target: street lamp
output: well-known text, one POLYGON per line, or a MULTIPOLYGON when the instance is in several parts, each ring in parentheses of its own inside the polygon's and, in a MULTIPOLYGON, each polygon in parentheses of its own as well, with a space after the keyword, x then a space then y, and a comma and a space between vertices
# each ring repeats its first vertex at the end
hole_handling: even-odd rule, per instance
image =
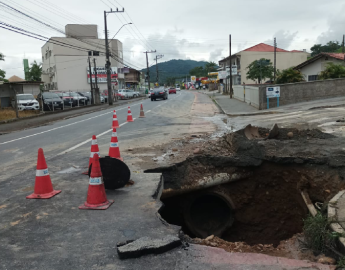
POLYGON ((115 34, 111 40, 110 39, 108 46, 110 43, 115 37, 124 26, 132 24, 131 22, 129 23, 127 23, 121 26, 120 28, 115 34))

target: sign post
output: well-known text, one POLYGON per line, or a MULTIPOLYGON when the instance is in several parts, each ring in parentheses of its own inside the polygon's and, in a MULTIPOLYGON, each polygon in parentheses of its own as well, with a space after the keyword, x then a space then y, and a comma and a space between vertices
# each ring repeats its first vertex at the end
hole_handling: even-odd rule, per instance
POLYGON ((277 107, 279 107, 280 88, 279 86, 275 87, 267 87, 266 89, 267 105, 267 109, 269 109, 269 98, 275 98, 276 96, 277 100, 277 107))

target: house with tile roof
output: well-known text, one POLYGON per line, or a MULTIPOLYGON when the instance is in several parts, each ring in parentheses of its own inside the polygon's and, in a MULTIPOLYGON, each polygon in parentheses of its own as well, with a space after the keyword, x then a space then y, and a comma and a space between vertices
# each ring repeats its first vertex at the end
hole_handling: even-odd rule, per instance
POLYGON ((318 75, 326 68, 327 64, 331 62, 336 63, 340 63, 345 65, 345 54, 343 53, 321 53, 317 55, 300 64, 295 67, 295 69, 300 70, 303 75, 305 76, 305 80, 308 81, 313 81, 318 80, 318 75))
MULTIPOLYGON (((256 84, 257 82, 246 78, 247 68, 253 61, 258 60, 263 58, 271 60, 272 64, 274 63, 274 46, 269 45, 264 43, 261 43, 231 55, 231 65, 237 65, 237 74, 233 76, 233 84, 238 85, 243 83, 248 84, 256 84)), ((304 50, 302 51, 296 50, 290 51, 279 48, 276 48, 276 63, 277 69, 282 70, 292 67, 294 67, 306 61, 309 55, 311 55, 304 50)), ((219 61, 219 66, 224 70, 230 66, 230 57, 228 57, 219 61)))

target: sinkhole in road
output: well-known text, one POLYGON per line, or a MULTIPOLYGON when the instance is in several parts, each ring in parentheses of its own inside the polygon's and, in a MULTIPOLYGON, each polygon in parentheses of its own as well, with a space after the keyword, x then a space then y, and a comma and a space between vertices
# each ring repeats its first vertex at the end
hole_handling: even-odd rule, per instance
POLYGON ((183 232, 193 238, 205 238, 211 234, 230 242, 244 242, 250 245, 263 244, 272 244, 277 247, 281 241, 288 239, 298 233, 302 232, 303 226, 303 220, 309 213, 301 192, 307 192, 312 202, 326 202, 340 190, 345 187, 343 178, 336 169, 332 169, 323 165, 307 164, 303 165, 293 164, 278 164, 270 162, 263 162, 260 166, 236 167, 229 166, 219 167, 211 163, 208 168, 201 170, 200 162, 186 162, 179 168, 161 170, 166 184, 161 200, 165 204, 159 213, 168 223, 181 226, 183 232), (205 188, 205 181, 197 180, 204 174, 212 180, 214 175, 223 176, 236 175, 236 179, 223 184, 216 185, 205 188), (185 177, 195 177, 192 189, 189 180, 183 179, 185 177))

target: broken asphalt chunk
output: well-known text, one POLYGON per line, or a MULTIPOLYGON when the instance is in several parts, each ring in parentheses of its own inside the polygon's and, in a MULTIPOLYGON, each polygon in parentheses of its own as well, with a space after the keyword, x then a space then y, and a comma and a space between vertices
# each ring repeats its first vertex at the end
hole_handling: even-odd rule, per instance
POLYGON ((181 245, 181 239, 176 236, 169 235, 161 239, 155 239, 148 237, 143 237, 136 240, 128 243, 124 245, 118 245, 117 250, 118 254, 121 259, 134 258, 139 257, 143 255, 155 253, 156 254, 165 252, 170 250, 181 245))

